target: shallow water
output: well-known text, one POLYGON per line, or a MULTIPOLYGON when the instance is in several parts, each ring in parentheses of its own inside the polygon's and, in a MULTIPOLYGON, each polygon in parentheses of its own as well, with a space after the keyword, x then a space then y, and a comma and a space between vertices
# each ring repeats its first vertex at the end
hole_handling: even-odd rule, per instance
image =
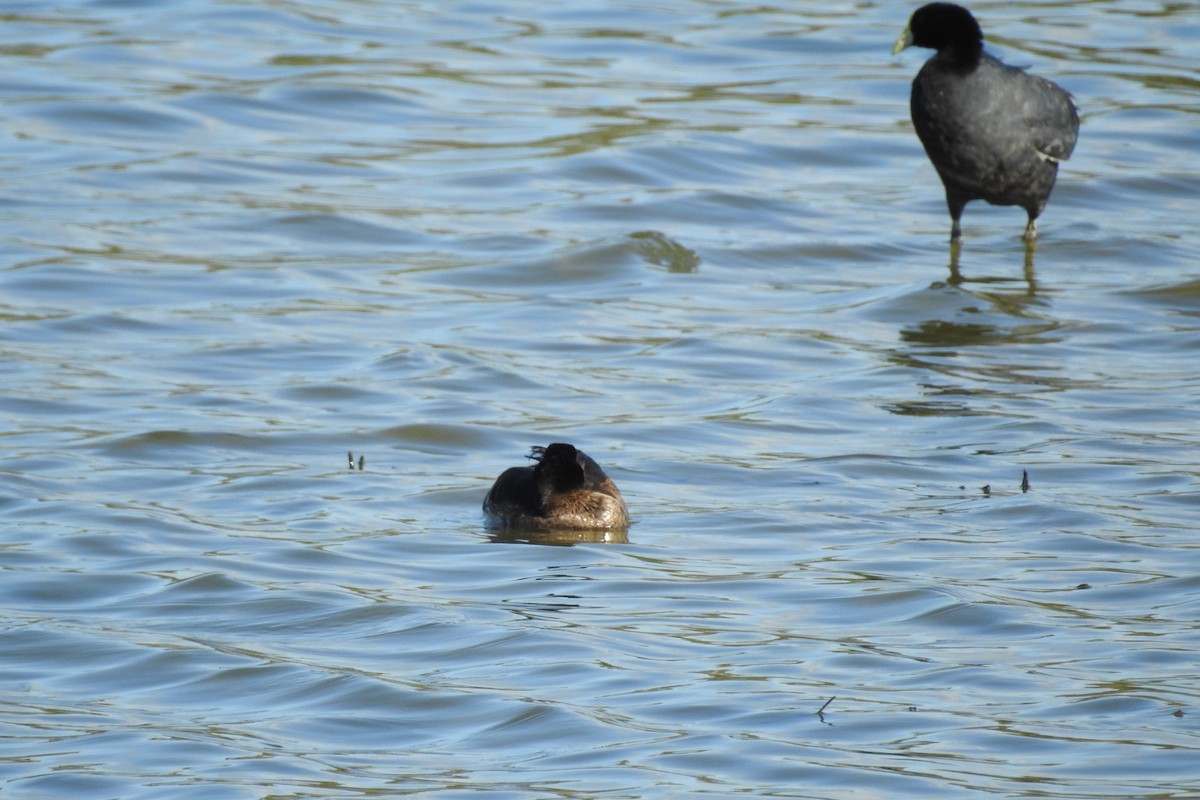
POLYGON ((1200 15, 1189 3, 977 3, 993 51, 1065 85, 1079 101, 1085 124, 1026 259, 1021 210, 968 206, 962 255, 951 270, 942 192, 907 121, 907 88, 925 53, 888 54, 911 6, 707 2, 530 4, 322 2, 100 2, 67 6, 32 0, 5 7, 0 110, 0 353, 4 366, 0 528, 0 787, 19 798, 585 797, 778 796, 823 798, 1190 797, 1200 793, 1200 538, 1200 318, 1200 248, 1194 240, 1200 93, 1193 52, 1200 15), (625 536, 565 546, 513 544, 483 526, 478 506, 493 477, 547 441, 572 441, 595 457, 620 485, 636 521, 625 536))

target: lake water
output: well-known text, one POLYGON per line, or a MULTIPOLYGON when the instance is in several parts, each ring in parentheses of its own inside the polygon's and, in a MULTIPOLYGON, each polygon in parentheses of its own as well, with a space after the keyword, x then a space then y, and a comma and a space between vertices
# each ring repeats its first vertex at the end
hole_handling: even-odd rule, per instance
POLYGON ((908 122, 908 86, 928 51, 889 52, 914 6, 900 3, 579 2, 303 0, 9 1, 3 11, 0 152, 0 568, 0 793, 15 798, 683 798, 1179 798, 1200 796, 1200 248, 1197 238, 1200 6, 1154 0, 976 3, 993 51, 1067 87, 1082 107, 1082 133, 1026 257, 1020 209, 969 205, 961 255, 952 267, 942 189, 908 122), (571 441, 595 457, 621 487, 635 521, 625 536, 511 540, 484 527, 479 503, 496 475, 550 441, 571 441))

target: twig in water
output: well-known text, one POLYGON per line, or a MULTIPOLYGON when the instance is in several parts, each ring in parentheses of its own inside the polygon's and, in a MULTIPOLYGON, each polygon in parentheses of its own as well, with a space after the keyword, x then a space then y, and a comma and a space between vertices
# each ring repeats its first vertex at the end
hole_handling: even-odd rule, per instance
POLYGON ((1030 488, 1030 484, 1027 470, 1023 470, 1021 485, 1021 491, 1024 493, 1028 492, 1030 488))

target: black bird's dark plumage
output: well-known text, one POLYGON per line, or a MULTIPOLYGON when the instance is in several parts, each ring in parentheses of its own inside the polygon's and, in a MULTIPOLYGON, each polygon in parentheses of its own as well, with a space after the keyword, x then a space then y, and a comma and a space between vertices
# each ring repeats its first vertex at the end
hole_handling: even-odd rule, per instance
POLYGON ((994 205, 1020 205, 1029 215, 1024 237, 1030 242, 1037 237, 1036 221, 1046 204, 1055 183, 1059 162, 1068 159, 1075 147, 1079 123, 1077 110, 1069 94, 1056 84, 1001 62, 983 49, 983 34, 971 12, 955 4, 931 3, 915 11, 906 30, 896 42, 893 54, 911 45, 937 50, 921 69, 912 84, 911 113, 916 132, 943 183, 952 224, 951 241, 961 239, 960 219, 966 202, 979 199, 994 205))

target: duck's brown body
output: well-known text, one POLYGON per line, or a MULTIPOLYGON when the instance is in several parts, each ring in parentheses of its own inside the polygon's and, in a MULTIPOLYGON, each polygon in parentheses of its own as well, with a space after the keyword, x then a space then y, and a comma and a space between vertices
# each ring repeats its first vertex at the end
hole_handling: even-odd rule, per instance
POLYGON ((500 475, 482 503, 484 512, 491 523, 511 528, 596 530, 627 527, 629 523, 627 508, 617 487, 593 459, 569 444, 556 443, 543 447, 533 447, 531 456, 537 463, 532 466, 510 468, 500 475))

